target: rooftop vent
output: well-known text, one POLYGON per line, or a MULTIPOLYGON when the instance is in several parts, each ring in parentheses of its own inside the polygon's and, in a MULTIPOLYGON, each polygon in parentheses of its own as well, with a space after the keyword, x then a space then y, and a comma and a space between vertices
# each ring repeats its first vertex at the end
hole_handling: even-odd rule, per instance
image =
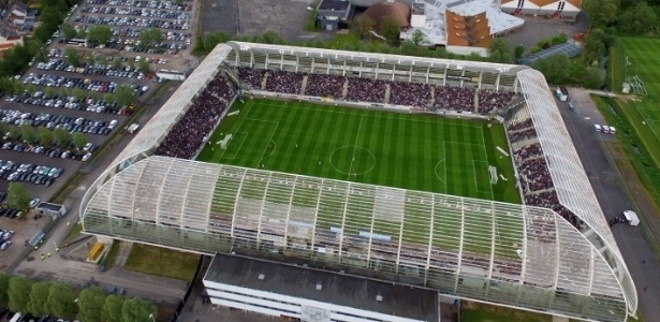
POLYGON ((262 272, 261 274, 258 275, 258 279, 260 280, 264 280, 265 276, 262 272))
POLYGON ((317 291, 321 291, 322 289, 322 284, 319 282, 317 282, 316 287, 315 287, 317 291))
POLYGON ((376 301, 378 302, 382 302, 383 300, 383 296, 381 294, 377 294, 376 297, 376 301))

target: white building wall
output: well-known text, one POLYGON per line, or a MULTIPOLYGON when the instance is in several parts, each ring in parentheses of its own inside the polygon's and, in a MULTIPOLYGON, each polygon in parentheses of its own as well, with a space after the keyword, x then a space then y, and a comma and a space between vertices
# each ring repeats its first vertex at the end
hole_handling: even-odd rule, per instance
POLYGON ((487 48, 478 47, 464 46, 446 46, 446 50, 449 52, 462 55, 469 55, 473 53, 476 53, 482 57, 488 57, 489 53, 487 48))
POLYGON ((421 320, 417 320, 344 306, 275 293, 240 287, 232 285, 203 280, 207 292, 213 304, 227 306, 268 315, 277 316, 301 317, 301 310, 303 306, 317 308, 327 310, 331 312, 331 320, 335 321, 358 322, 371 322, 376 321, 399 322, 422 322, 421 320))

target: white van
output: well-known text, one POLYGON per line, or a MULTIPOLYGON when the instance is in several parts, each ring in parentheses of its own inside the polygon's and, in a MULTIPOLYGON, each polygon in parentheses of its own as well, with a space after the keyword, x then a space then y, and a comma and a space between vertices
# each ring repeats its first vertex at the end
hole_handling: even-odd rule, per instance
POLYGON ((638 226, 640 222, 640 221, 637 215, 634 211, 630 210, 627 210, 623 212, 623 214, 625 218, 631 226, 638 226))
POLYGON ((616 134, 616 128, 612 126, 610 126, 610 133, 612 134, 616 134))
POLYGON ((594 130, 597 132, 601 132, 602 130, 601 126, 598 124, 594 124, 594 130))
POLYGON ((16 322, 20 320, 22 318, 23 314, 19 312, 15 313, 13 317, 8 321, 10 322, 16 322))
POLYGON ((605 133, 609 134, 610 132, 610 127, 606 125, 603 125, 602 128, 602 132, 605 133))

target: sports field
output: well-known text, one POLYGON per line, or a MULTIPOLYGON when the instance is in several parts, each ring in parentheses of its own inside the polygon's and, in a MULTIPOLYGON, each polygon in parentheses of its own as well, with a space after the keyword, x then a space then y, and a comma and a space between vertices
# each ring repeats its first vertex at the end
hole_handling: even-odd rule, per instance
POLYGON ((660 56, 656 53, 660 52, 660 39, 654 38, 630 37, 618 37, 616 46, 611 49, 610 81, 614 91, 621 91, 621 82, 628 78, 634 77, 639 80, 645 89, 646 93, 634 94, 636 101, 628 99, 612 100, 607 102, 609 108, 603 111, 610 122, 614 122, 622 130, 619 139, 625 143, 632 163, 644 183, 655 196, 656 202, 660 203, 660 56))
POLYGON ((301 102, 288 102, 258 99, 234 104, 200 154, 198 160, 351 181, 509 202, 520 203, 520 198, 515 186, 511 161, 496 150, 496 145, 508 151, 502 125, 456 119, 319 105, 301 102), (497 184, 490 184, 488 165, 495 166, 498 174, 502 174, 509 181, 499 180, 497 184), (223 150, 220 142, 230 134, 232 138, 223 150))

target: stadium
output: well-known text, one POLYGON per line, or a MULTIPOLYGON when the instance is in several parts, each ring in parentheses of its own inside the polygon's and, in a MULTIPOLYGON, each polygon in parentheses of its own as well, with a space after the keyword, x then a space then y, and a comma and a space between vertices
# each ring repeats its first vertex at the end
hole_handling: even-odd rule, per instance
POLYGON ((231 42, 216 47, 87 191, 79 211, 85 233, 216 256, 204 280, 212 303, 307 321, 438 321, 438 314, 409 312, 410 308, 397 308, 397 293, 413 287, 423 303, 437 303, 439 297, 459 298, 579 319, 597 321, 623 321, 637 313, 637 292, 543 75, 524 66, 273 45, 231 42), (348 285, 364 285, 365 293, 337 296, 339 280, 348 285), (275 283, 270 274, 277 274, 285 282, 275 283), (376 298, 370 304, 355 297, 376 298))

